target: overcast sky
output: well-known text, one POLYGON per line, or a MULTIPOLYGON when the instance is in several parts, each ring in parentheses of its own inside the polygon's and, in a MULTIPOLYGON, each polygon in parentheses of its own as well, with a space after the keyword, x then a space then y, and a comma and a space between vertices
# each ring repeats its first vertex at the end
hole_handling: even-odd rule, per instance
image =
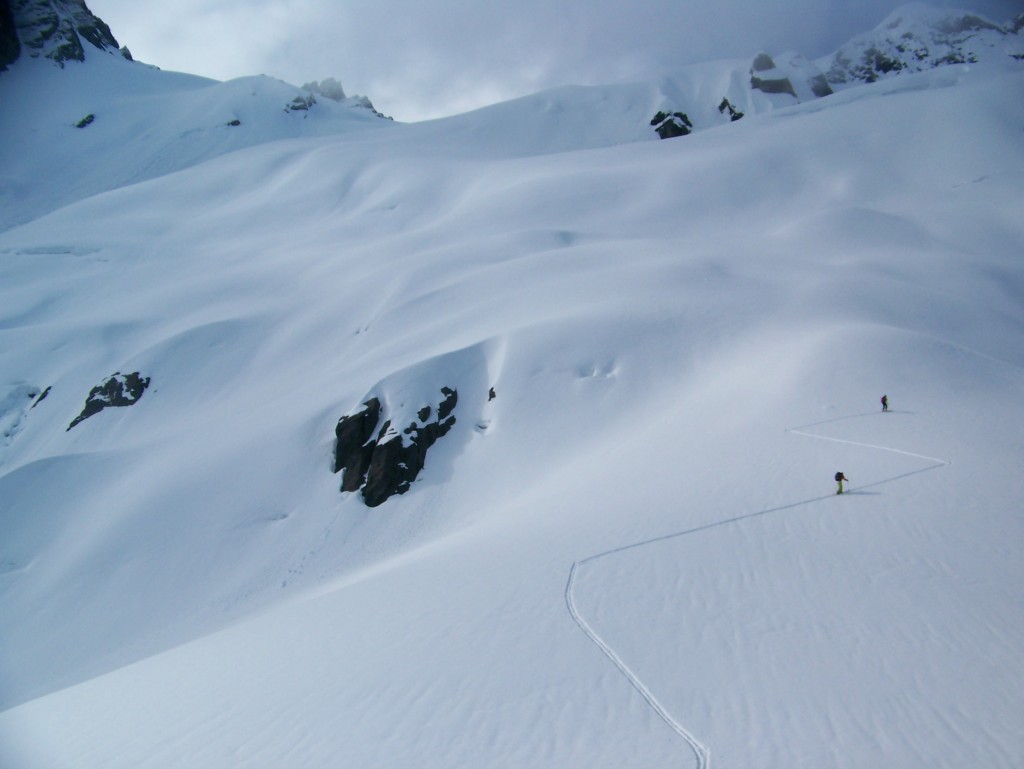
MULTIPOLYGON (((558 85, 610 83, 648 66, 677 65, 795 50, 812 59, 832 52, 853 35, 876 27, 902 0, 177 0, 171 4, 132 0, 86 0, 90 9, 110 26, 114 35, 139 61, 221 80, 264 73, 297 85, 330 77, 338 78, 348 95, 367 95, 380 111, 405 122, 458 113, 558 85)), ((930 6, 967 8, 1002 23, 1021 11, 1021 0, 931 0, 930 6)))

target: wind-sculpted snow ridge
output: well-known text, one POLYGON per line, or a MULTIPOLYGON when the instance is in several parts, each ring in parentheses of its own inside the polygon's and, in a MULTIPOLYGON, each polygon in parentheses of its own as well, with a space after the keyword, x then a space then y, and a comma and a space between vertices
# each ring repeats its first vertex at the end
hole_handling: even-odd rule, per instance
MULTIPOLYGON (((660 718, 683 739, 694 753, 697 769, 710 769, 710 750, 675 718, 627 663, 580 612, 575 599, 577 578, 582 567, 609 556, 709 530, 827 500, 836 495, 830 493, 825 495, 770 508, 613 549, 579 560, 572 564, 566 587, 565 598, 569 613, 576 624, 626 678, 660 718)), ((787 433, 803 437, 892 453, 924 460, 931 463, 922 468, 858 486, 859 489, 871 488, 922 473, 948 466, 950 461, 901 449, 822 435, 806 430, 847 420, 868 417, 874 414, 855 414, 785 429, 787 433)))

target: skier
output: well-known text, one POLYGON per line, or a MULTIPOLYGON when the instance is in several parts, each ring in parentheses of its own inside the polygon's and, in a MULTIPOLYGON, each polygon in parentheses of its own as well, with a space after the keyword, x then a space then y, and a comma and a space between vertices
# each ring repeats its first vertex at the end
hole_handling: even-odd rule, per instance
POLYGON ((843 482, 848 480, 841 471, 835 473, 835 481, 838 483, 837 494, 843 494, 843 482))
POLYGON ((888 400, 887 395, 883 395, 881 398, 882 411, 884 412, 888 411, 888 400))

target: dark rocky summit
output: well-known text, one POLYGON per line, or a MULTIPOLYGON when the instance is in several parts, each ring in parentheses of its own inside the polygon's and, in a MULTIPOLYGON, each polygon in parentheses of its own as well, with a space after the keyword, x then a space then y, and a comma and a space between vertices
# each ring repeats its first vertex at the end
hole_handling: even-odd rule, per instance
POLYGON ((50 59, 62 67, 69 61, 84 61, 87 54, 86 42, 93 49, 110 52, 131 59, 130 52, 120 47, 107 25, 90 11, 83 0, 0 0, 0 69, 16 60, 21 53, 50 59))
POLYGON ((69 425, 67 430, 71 429, 81 422, 108 407, 123 407, 133 405, 140 399, 150 383, 150 377, 143 378, 139 372, 134 372, 125 376, 118 371, 103 383, 91 390, 82 411, 69 425))
POLYGON ((382 425, 377 427, 384 415, 381 401, 375 397, 366 401, 362 410, 341 418, 336 427, 336 443, 333 473, 344 471, 340 490, 350 492, 361 491, 367 507, 377 507, 394 494, 405 494, 424 466, 428 449, 440 438, 447 434, 457 421, 454 412, 458 399, 457 390, 444 386, 440 392, 443 397, 437 406, 423 405, 416 413, 415 418, 404 428, 394 427, 392 418, 385 418, 382 425))

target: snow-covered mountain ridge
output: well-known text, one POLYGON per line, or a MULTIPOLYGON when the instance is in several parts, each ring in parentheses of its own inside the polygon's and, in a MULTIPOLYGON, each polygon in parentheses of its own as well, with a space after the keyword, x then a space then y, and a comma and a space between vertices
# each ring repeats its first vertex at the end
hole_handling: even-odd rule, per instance
POLYGON ((283 139, 329 135, 389 125, 365 96, 346 97, 339 83, 332 78, 300 88, 266 76, 245 77, 224 83, 188 74, 165 72, 135 61, 121 49, 105 24, 91 13, 81 0, 12 0, 12 16, 21 39, 21 54, 0 77, 0 104, 4 104, 4 140, 0 144, 0 230, 23 223, 63 205, 103 192, 164 175, 242 148, 283 139), (54 167, 67 170, 41 180, 38 174, 40 152, 51 156, 54 167))
MULTIPOLYGON (((222 83, 125 61, 109 28, 78 0, 16 0, 12 7, 27 53, 0 78, 0 102, 17 107, 7 113, 7 138, 0 146, 0 231, 77 200, 185 168, 224 153, 270 141, 390 127, 365 96, 348 97, 334 78, 297 87, 263 76, 222 83), (39 179, 34 155, 39 145, 60 156, 63 168, 82 167, 80 175, 39 179), (113 158, 103 148, 119 149, 113 158), (73 48, 76 56, 57 55, 73 48)), ((498 152, 556 152, 685 135, 826 96, 837 89, 952 64, 1022 67, 1021 17, 1001 26, 964 11, 939 11, 919 4, 906 6, 829 57, 813 62, 796 53, 758 54, 749 61, 726 61, 690 67, 613 87, 573 87, 557 89, 485 109, 468 123, 490 122, 504 138, 499 124, 514 123, 523 139, 498 152)), ((459 136, 461 115, 431 129, 459 136)))
MULTIPOLYGON (((1012 479, 1024 458, 1023 142, 1024 73, 1012 57, 905 72, 808 99, 749 89, 751 63, 712 63, 651 82, 556 90, 444 120, 401 126, 318 98, 314 110, 285 111, 296 90, 264 77, 221 84, 135 65, 112 52, 63 67, 30 57, 0 75, 0 98, 34 107, 11 115, 24 156, 0 172, 37 206, 0 235, 0 765, 7 769, 226 767, 677 767, 875 766, 1015 769, 1024 750, 1017 714, 1024 710, 1024 620, 1019 612, 1024 524, 1012 479), (398 492, 371 508, 362 490, 392 450, 405 463, 398 492), (650 116, 684 110, 698 130, 681 140, 656 141, 650 116), (717 111, 730 85, 757 103, 740 121, 717 111), (831 479, 839 469, 851 479, 842 497, 831 479)), ((764 73, 785 75, 788 58, 776 54, 764 73)))
POLYGON ((974 64, 1008 59, 1018 61, 1024 60, 1024 38, 1021 34, 1024 23, 1024 13, 1000 25, 973 13, 935 9, 923 3, 914 3, 901 8, 891 14, 872 31, 856 37, 833 54, 816 62, 831 84, 837 87, 866 82, 902 73, 925 71, 937 67, 960 64, 974 64))

